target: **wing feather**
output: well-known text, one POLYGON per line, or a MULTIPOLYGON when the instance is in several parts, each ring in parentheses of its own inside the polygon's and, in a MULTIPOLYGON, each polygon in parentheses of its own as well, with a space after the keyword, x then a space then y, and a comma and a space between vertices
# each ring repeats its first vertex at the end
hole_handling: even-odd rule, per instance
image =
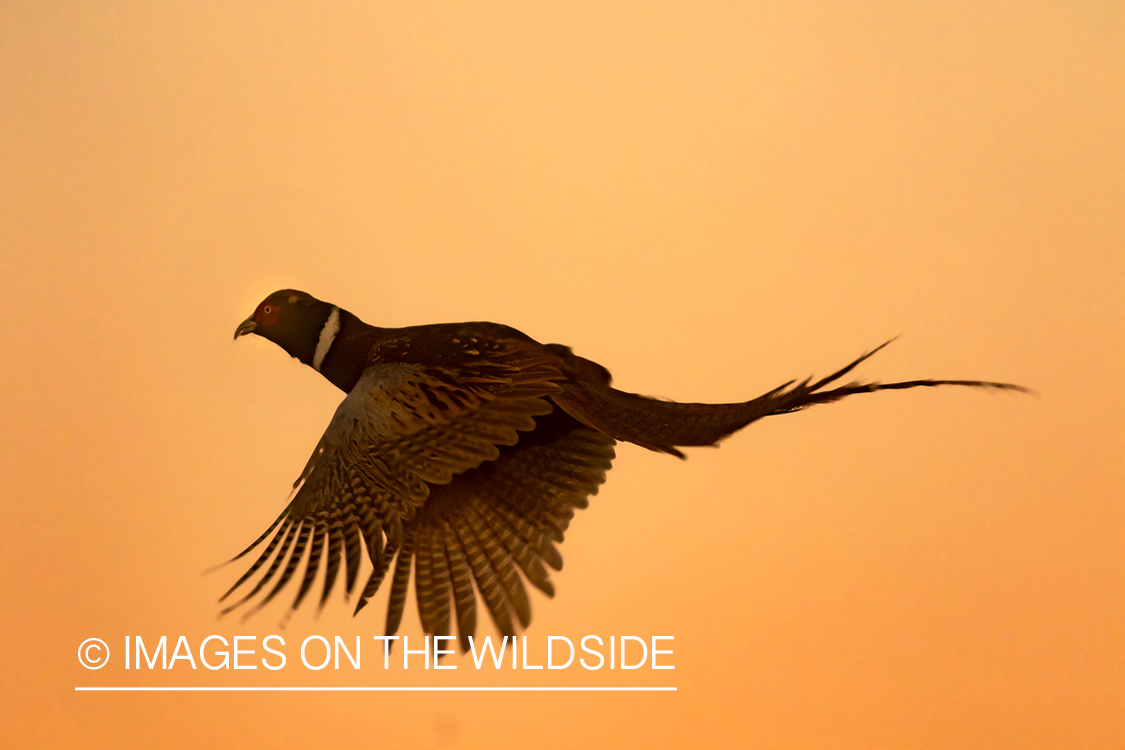
POLYGON ((515 633, 508 610, 507 603, 497 575, 485 551, 474 533, 469 519, 463 518, 454 527, 468 562, 478 589, 500 633, 505 636, 514 636, 515 633))
POLYGON ((400 625, 406 602, 413 548, 413 539, 408 534, 404 539, 397 558, 389 599, 385 634, 390 636, 396 633, 400 625))
MULTIPOLYGON (((229 606, 221 612, 220 616, 224 615, 251 599, 270 581, 280 566, 293 541, 297 528, 302 524, 298 522, 288 524, 284 539, 278 552, 264 575, 250 592, 237 602, 229 606)), ((273 540, 276 541, 278 537, 273 540)))
MULTIPOLYGON (((286 522, 277 532, 260 555, 252 565, 222 596, 219 600, 221 602, 226 599, 258 570, 270 557, 284 537, 291 522, 286 522)), ((263 535, 258 541, 259 545, 266 535, 263 535)), ((249 549, 239 555, 239 557, 244 556, 249 549)), ((276 528, 277 522, 270 529, 276 528)))
POLYGON ((476 606, 470 568, 458 538, 451 528, 446 527, 444 538, 445 550, 449 563, 450 578, 452 586, 458 627, 459 644, 463 653, 470 649, 469 637, 475 634, 476 626, 476 606))
POLYGON ((417 535, 414 555, 416 594, 420 619, 425 633, 433 632, 433 616, 434 612, 432 570, 431 565, 432 550, 428 533, 422 532, 417 535))
POLYGON ((482 502, 478 499, 465 510, 474 534, 481 544, 492 568, 496 575, 508 602, 515 612, 522 627, 526 628, 530 622, 530 603, 513 561, 491 526, 482 517, 477 506, 482 502))
POLYGON ((320 559, 327 545, 327 532, 321 524, 315 523, 312 528, 312 542, 305 572, 297 595, 289 610, 295 611, 312 588, 319 566, 320 559))
POLYGON ((554 596, 554 588, 540 558, 531 553, 537 545, 517 531, 504 515, 495 507, 480 503, 475 509, 480 514, 512 558, 517 563, 527 579, 539 589, 549 596, 554 596))
POLYGON ((322 610, 332 589, 338 574, 341 561, 343 538, 343 528, 330 526, 327 531, 327 553, 325 581, 318 606, 322 610))
POLYGON ((432 632, 436 635, 447 636, 450 632, 451 623, 450 616, 450 608, 451 586, 449 564, 444 543, 445 528, 441 528, 429 538, 431 548, 432 602, 433 611, 432 618, 432 632))
POLYGON ((253 609, 248 612, 247 616, 260 609, 273 599, 292 577, 303 557, 312 528, 311 523, 306 522, 299 524, 296 541, 288 555, 285 567, 272 590, 263 598, 257 602, 253 609))
POLYGON ((350 597, 354 590, 361 561, 362 542, 360 538, 360 531, 356 526, 352 525, 345 530, 344 539, 346 574, 346 594, 350 597))

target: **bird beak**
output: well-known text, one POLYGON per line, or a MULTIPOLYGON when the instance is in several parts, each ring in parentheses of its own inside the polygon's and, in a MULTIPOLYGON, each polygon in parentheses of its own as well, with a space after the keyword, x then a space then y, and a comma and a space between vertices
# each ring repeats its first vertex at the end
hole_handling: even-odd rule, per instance
POLYGON ((242 322, 235 331, 234 337, 235 341, 239 337, 251 333, 255 331, 257 327, 255 320, 251 317, 242 322))

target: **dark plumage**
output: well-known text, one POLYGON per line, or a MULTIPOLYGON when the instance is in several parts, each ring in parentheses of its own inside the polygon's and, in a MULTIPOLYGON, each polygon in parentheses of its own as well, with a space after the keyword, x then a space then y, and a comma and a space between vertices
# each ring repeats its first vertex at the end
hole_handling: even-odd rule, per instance
POLYGON ((367 325, 348 312, 296 290, 272 293, 237 330, 234 337, 252 333, 268 338, 348 393, 297 481, 291 502, 267 531, 235 560, 265 543, 263 553, 224 596, 224 600, 268 563, 268 568, 256 585, 224 614, 267 590, 254 609, 267 604, 295 575, 308 551, 293 610, 310 594, 322 557, 326 573, 319 604, 323 607, 343 564, 347 592, 353 592, 364 553, 374 567, 355 605, 357 613, 391 572, 386 631, 391 636, 401 624, 412 563, 420 618, 426 633, 448 636, 455 618, 462 650, 475 630, 477 593, 505 636, 530 623, 530 607, 523 580, 553 596, 547 568, 561 569, 562 560, 554 545, 561 542, 575 509, 582 509, 605 480, 618 439, 682 457, 679 447, 714 444, 753 421, 860 393, 944 385, 1023 390, 1011 384, 950 380, 833 385, 882 346, 819 381, 789 382, 751 401, 731 404, 693 404, 656 400, 611 388, 609 371, 557 344, 544 345, 507 326, 482 322, 385 329, 367 325))

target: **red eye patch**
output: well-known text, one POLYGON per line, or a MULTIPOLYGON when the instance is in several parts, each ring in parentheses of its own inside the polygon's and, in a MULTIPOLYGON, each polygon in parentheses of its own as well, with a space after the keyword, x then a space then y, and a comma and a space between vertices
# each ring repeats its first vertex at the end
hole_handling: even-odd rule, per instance
POLYGON ((264 326, 270 326, 276 322, 280 311, 280 307, 277 303, 267 302, 263 302, 258 308, 254 316, 255 321, 264 326))

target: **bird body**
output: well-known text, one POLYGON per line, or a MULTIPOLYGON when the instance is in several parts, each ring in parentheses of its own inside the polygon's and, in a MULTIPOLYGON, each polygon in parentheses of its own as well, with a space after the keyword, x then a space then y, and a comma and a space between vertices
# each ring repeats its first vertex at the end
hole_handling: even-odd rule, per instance
POLYGON ((832 386, 878 348, 822 380, 786 383, 758 398, 735 404, 697 404, 662 401, 614 389, 607 369, 558 344, 543 344, 508 326, 484 322, 428 325, 394 329, 372 327, 345 310, 292 289, 268 296, 236 331, 235 338, 252 333, 268 338, 347 393, 298 479, 290 503, 270 528, 235 560, 265 543, 263 552, 223 599, 269 562, 269 568, 250 592, 223 612, 239 607, 274 582, 256 608, 268 603, 293 577, 309 552, 292 612, 307 597, 324 557, 326 574, 319 603, 323 606, 344 563, 347 593, 353 592, 364 553, 373 567, 355 605, 357 613, 391 573, 387 635, 399 629, 412 567, 420 617, 425 632, 446 636, 456 618, 461 649, 467 650, 476 626, 477 593, 503 635, 515 635, 513 617, 525 628, 531 620, 524 579, 548 595, 555 593, 546 568, 562 569, 557 548, 576 509, 584 508, 606 478, 618 440, 683 457, 680 446, 712 445, 755 420, 860 393, 942 385, 1022 390, 1017 386, 979 381, 924 380, 832 386))

